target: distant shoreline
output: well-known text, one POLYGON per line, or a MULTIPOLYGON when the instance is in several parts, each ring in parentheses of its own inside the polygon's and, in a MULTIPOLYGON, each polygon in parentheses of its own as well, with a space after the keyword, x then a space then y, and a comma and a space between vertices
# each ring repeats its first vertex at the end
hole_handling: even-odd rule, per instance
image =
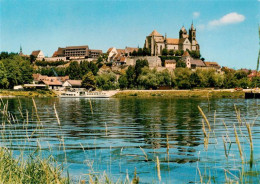
MULTIPOLYGON (((125 90, 119 91, 121 90, 115 91, 117 90, 106 91, 107 93, 114 94, 110 97, 115 98, 244 98, 245 96, 245 91, 249 91, 250 90, 236 91, 233 89, 220 89, 216 90, 208 89, 194 89, 192 90, 125 90)), ((57 97, 57 93, 50 91, 39 90, 33 91, 26 91, 4 90, 0 90, 0 98, 15 97, 57 97)))
POLYGON ((222 89, 218 90, 204 89, 196 89, 194 90, 128 90, 120 91, 113 96, 113 97, 118 98, 128 98, 132 97, 147 98, 160 97, 165 98, 178 97, 183 98, 181 97, 190 98, 244 98, 245 96, 245 91, 236 91, 233 89, 222 89))

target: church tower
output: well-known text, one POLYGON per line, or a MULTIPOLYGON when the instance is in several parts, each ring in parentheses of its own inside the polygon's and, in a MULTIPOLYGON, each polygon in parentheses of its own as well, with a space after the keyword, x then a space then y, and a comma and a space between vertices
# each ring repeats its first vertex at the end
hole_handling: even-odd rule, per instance
POLYGON ((199 47, 196 45, 198 45, 196 39, 196 30, 193 25, 193 23, 192 21, 191 28, 189 30, 189 40, 191 43, 191 50, 199 50, 199 47))
POLYGON ((187 38, 188 37, 187 32, 187 31, 183 25, 179 32, 179 36, 180 40, 182 38, 187 38))
POLYGON ((20 50, 19 55, 22 56, 23 56, 22 48, 20 44, 20 50))
POLYGON ((195 44, 196 38, 196 30, 193 25, 193 24, 192 22, 191 27, 189 30, 189 39, 193 46, 195 44))

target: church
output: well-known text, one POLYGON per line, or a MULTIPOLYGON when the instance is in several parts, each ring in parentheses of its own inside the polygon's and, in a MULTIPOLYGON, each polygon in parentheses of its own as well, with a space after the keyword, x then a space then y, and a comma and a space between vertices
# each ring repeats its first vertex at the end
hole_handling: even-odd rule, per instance
POLYGON ((154 56, 158 56, 162 55, 162 51, 165 47, 168 51, 171 50, 182 50, 187 51, 185 50, 195 51, 199 51, 199 45, 196 39, 196 30, 193 25, 193 23, 192 22, 190 30, 189 28, 189 34, 187 34, 187 31, 184 26, 180 29, 179 34, 179 39, 175 38, 167 38, 167 35, 163 36, 155 30, 148 36, 146 38, 145 42, 144 47, 149 49, 151 51, 151 55, 154 56))

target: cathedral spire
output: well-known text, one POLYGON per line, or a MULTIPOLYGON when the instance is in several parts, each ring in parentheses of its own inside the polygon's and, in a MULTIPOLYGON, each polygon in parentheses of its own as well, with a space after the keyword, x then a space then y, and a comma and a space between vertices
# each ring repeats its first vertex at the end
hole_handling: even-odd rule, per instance
POLYGON ((20 50, 19 55, 22 56, 23 55, 21 43, 20 46, 20 50))

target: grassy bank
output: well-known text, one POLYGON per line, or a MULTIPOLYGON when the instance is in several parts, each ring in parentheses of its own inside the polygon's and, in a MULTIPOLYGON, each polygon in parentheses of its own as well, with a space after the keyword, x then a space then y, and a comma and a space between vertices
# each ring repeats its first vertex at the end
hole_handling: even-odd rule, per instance
POLYGON ((192 97, 197 98, 244 98, 245 93, 241 91, 237 91, 225 90, 226 91, 218 90, 159 90, 161 91, 153 90, 128 90, 126 91, 121 91, 114 95, 114 97, 118 98, 135 97, 145 98, 158 97, 164 97, 168 98, 175 97, 183 97, 188 98, 192 97))
POLYGON ((30 159, 24 160, 22 156, 21 155, 18 159, 14 159, 12 155, 12 151, 11 151, 6 148, 1 148, 0 146, 0 183, 8 183, 12 184, 19 183, 37 183, 41 184, 46 183, 57 183, 62 184, 69 183, 69 179, 61 176, 62 174, 62 169, 51 160, 51 156, 49 159, 43 159, 37 156, 31 155, 30 159))
POLYGON ((33 97, 54 97, 57 95, 53 92, 48 90, 40 90, 24 91, 7 90, 0 90, 0 97, 11 97, 16 96, 33 97))

